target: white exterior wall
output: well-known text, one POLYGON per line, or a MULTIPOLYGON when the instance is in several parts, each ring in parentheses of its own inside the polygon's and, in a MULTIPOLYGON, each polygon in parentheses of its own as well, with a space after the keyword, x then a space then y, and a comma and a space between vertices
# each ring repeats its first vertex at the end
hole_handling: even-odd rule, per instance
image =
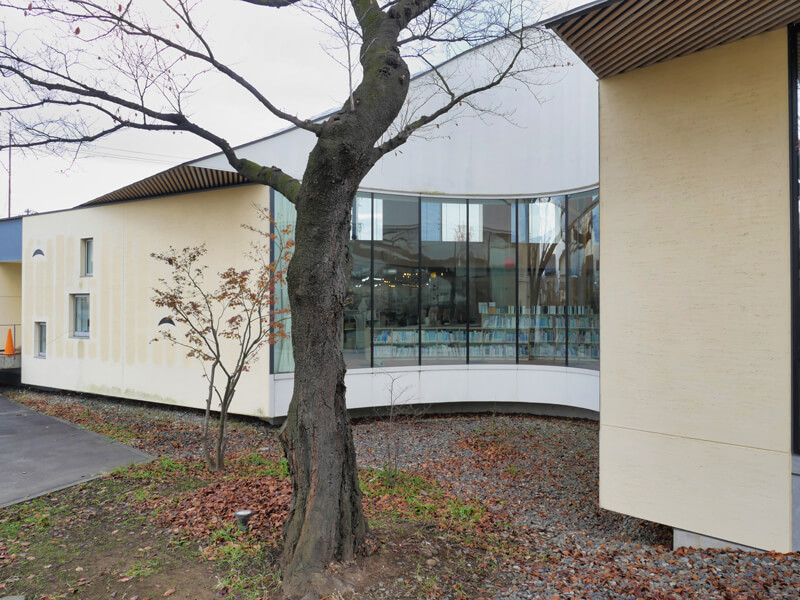
MULTIPOLYGON (((348 370, 345 381, 347 388, 347 407, 353 409, 389 407, 393 402, 389 386, 395 377, 395 405, 430 405, 434 411, 437 404, 503 403, 545 405, 556 405, 596 413, 598 409, 599 372, 591 370, 552 366, 507 365, 446 365, 348 370)), ((287 415, 294 378, 293 374, 277 374, 272 376, 271 413, 278 417, 287 415)))
MULTIPOLYGON (((478 98, 483 107, 494 107, 506 116, 489 115, 479 118, 465 109, 453 119, 419 136, 414 136, 396 152, 382 158, 363 181, 362 189, 412 194, 459 196, 530 197, 595 187, 598 182, 598 138, 597 83, 594 75, 567 50, 562 50, 563 56, 553 57, 554 62, 570 65, 542 71, 542 84, 534 87, 535 95, 518 82, 511 82, 478 98)), ((304 130, 291 129, 263 140, 246 145, 239 150, 241 156, 262 164, 275 165, 297 178, 302 177, 307 157, 316 139, 314 135, 304 130)), ((477 80, 486 65, 468 53, 448 63, 451 68, 470 71, 477 80)), ((223 156, 217 155, 192 164, 222 170, 232 170, 223 156)), ((414 79, 409 97, 430 78, 430 74, 414 79)))

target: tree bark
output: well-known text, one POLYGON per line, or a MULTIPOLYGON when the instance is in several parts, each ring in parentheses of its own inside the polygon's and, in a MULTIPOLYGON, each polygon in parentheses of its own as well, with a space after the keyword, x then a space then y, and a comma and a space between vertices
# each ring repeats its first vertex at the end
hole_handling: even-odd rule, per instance
POLYGON ((318 187, 304 181, 304 190, 298 200, 298 218, 295 231, 296 249, 288 271, 288 285, 293 321, 293 350, 295 361, 295 378, 293 399, 280 438, 292 475, 293 493, 289 516, 284 528, 283 591, 289 597, 311 594, 326 595, 336 585, 321 573, 332 560, 351 561, 357 555, 367 532, 367 524, 363 514, 352 435, 345 403, 345 365, 340 346, 343 309, 350 267, 346 243, 350 226, 350 214, 355 190, 351 185, 329 182, 318 187))
POLYGON ((404 11, 389 17, 368 0, 354 0, 365 38, 360 57, 364 76, 352 99, 322 125, 294 199, 297 210, 294 253, 287 274, 292 323, 293 354, 295 362, 294 391, 287 418, 279 435, 292 477, 293 492, 289 515, 284 528, 284 551, 282 559, 283 593, 290 598, 318 598, 332 593, 341 583, 323 572, 332 561, 350 562, 358 555, 368 530, 362 506, 352 434, 345 402, 345 366, 341 345, 344 303, 352 265, 347 245, 354 197, 362 180, 379 157, 374 146, 399 113, 408 93, 409 72, 396 44, 399 33, 414 12, 404 11))

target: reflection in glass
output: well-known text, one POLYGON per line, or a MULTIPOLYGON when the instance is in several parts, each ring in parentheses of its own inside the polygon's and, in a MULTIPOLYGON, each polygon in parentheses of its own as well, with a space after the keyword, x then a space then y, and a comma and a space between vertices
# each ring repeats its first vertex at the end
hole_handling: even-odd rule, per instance
POLYGON ((466 202, 462 200, 423 198, 421 206, 421 267, 421 333, 422 337, 421 352, 422 364, 449 364, 466 362, 466 213, 466 202))
MULTIPOLYGON (((597 190, 584 193, 514 201, 445 199, 362 193, 354 201, 349 249, 354 262, 345 303, 342 346, 348 368, 361 368, 374 367, 426 364, 509 363, 564 365, 595 369, 599 366, 599 198, 597 190)), ((274 348, 274 366, 277 373, 293 371, 290 342, 282 339, 274 348)), ((294 205, 275 193, 275 222, 279 228, 295 221, 294 205)), ((286 289, 280 289, 281 306, 287 306, 286 289)), ((291 321, 287 318, 287 332, 291 331, 291 321)))
POLYGON ((597 369, 599 362, 599 198, 597 190, 569 196, 568 233, 569 267, 567 321, 569 341, 568 366, 597 369))
POLYGON ((516 202, 504 200, 470 200, 468 226, 469 234, 469 302, 470 308, 469 363, 504 362, 516 362, 515 340, 516 336, 516 251, 512 238, 512 216, 516 202))
MULTIPOLYGON (((286 313, 279 316, 284 325, 284 331, 290 337, 279 339, 273 347, 273 367, 275 373, 288 373, 294 371, 294 362, 292 353, 291 334, 292 323, 290 314, 286 313)), ((276 230, 281 230, 291 225, 293 228, 296 221, 296 210, 293 204, 281 194, 273 191, 273 218, 276 230)), ((277 294, 278 296, 277 309, 289 308, 288 290, 285 283, 279 286, 277 294)))
MULTIPOLYGON (((350 279, 344 305, 342 347, 344 358, 348 368, 370 368, 370 347, 368 343, 371 334, 370 323, 371 281, 371 247, 370 224, 372 220, 372 199, 370 194, 358 194, 354 201, 352 220, 351 239, 348 244, 353 263, 350 279)), ((377 240, 383 232, 376 227, 373 231, 377 240)))
POLYGON ((418 198, 375 194, 375 206, 381 205, 381 238, 374 241, 374 303, 372 341, 374 367, 419 364, 419 277, 418 268, 420 235, 418 198))
POLYGON ((566 350, 566 338, 564 309, 566 296, 565 276, 566 268, 565 262, 564 225, 565 196, 555 196, 520 201, 517 209, 519 238, 519 302, 520 326, 518 350, 520 363, 537 364, 565 364, 566 350))

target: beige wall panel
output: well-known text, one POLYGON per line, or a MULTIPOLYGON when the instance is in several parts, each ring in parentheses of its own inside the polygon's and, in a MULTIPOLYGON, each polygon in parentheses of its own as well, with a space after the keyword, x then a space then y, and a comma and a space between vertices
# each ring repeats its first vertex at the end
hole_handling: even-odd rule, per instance
MULTIPOLYGON (((164 342, 150 343, 158 334, 157 323, 168 311, 154 307, 151 298, 158 279, 169 272, 149 255, 155 252, 207 243, 206 263, 210 277, 232 265, 244 267, 244 254, 251 238, 239 225, 253 220, 253 203, 268 206, 269 193, 266 188, 255 186, 103 206, 26 218, 23 243, 25 256, 30 257, 35 248, 50 244, 45 257, 26 258, 25 295, 33 300, 23 315, 24 322, 31 322, 25 333, 33 344, 32 323, 39 320, 48 322, 48 358, 23 357, 24 383, 202 408, 206 386, 201 366, 194 360, 187 359, 184 352, 164 342), (71 294, 90 293, 90 339, 76 339, 70 334, 71 294), (94 239, 94 276, 80 277, 81 239, 89 237, 94 239)), ((268 368, 267 351, 242 379, 231 411, 268 417, 268 368)))
POLYGON ((603 264, 601 272, 601 422, 605 430, 601 440, 601 491, 605 507, 749 545, 786 547, 777 531, 789 532, 790 478, 787 460, 771 461, 769 494, 739 480, 753 475, 756 463, 740 467, 722 454, 699 470, 683 461, 700 440, 744 447, 735 451, 761 456, 763 451, 790 452, 789 140, 786 32, 778 31, 601 81, 600 103, 603 264), (738 491, 714 505, 705 500, 706 480, 718 476, 718 465, 738 491), (653 456, 665 446, 658 436, 634 438, 621 428, 671 435, 678 452, 664 457, 658 473, 649 473, 653 456), (763 530, 762 542, 735 537, 741 525, 735 504, 755 508, 746 530, 763 530), (676 485, 676 494, 664 495, 653 479, 676 485), (613 492, 616 485, 630 492, 630 499, 613 492), (622 444, 635 441, 644 444, 626 448, 622 444))
POLYGON ((103 313, 119 302, 122 290, 112 288, 103 291, 103 278, 118 269, 118 265, 109 264, 103 255, 105 249, 122 240, 122 227, 108 206, 88 210, 78 210, 39 215, 25 219, 23 233, 24 296, 23 319, 27 351, 23 354, 23 383, 88 392, 87 385, 107 385, 122 377, 122 365, 101 358, 100 347, 114 342, 120 333, 104 325, 103 313), (76 294, 90 294, 90 335, 87 339, 73 336, 72 296, 76 294), (47 358, 34 357, 34 339, 33 322, 42 321, 47 324, 47 358), (81 240, 92 237, 94 246, 93 276, 81 276, 81 240), (45 256, 31 256, 36 248, 44 250, 45 256))
POLYGON ((791 551, 791 498, 783 483, 790 480, 791 457, 784 453, 631 430, 602 425, 600 434, 602 442, 600 457, 601 480, 600 501, 602 506, 613 506, 614 510, 650 520, 654 513, 659 515, 659 521, 665 524, 762 549, 772 549, 784 552, 791 551), (687 498, 702 497, 705 510, 686 511, 687 498), (772 511, 773 515, 764 515, 765 510, 772 511), (676 465, 680 466, 681 473, 676 473, 676 465), (730 536, 735 525, 735 537, 730 536))
POLYGON ((788 130, 786 33, 776 32, 601 82, 603 268, 602 273, 602 414, 604 423, 776 450, 789 451, 789 323, 788 130))
MULTIPOLYGON (((0 324, 10 325, 21 324, 22 272, 22 263, 0 263, 0 324)), ((6 330, 2 330, 2 343, 4 348, 5 341, 6 330)), ((21 342, 21 332, 19 332, 20 338, 17 342, 18 346, 21 342)))

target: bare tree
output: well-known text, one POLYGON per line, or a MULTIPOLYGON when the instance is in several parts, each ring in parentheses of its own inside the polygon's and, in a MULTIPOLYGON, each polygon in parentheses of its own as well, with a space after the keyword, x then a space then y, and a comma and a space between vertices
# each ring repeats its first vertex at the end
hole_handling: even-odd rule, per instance
POLYGON ((219 274, 217 284, 207 281, 207 267, 200 262, 207 251, 206 244, 178 249, 170 247, 164 252, 152 253, 151 257, 164 264, 169 270, 169 277, 161 277, 151 299, 155 306, 167 309, 174 316, 184 335, 177 335, 168 327, 161 329, 159 338, 185 350, 187 357, 199 360, 208 384, 205 401, 205 412, 201 436, 203 456, 211 472, 225 470, 228 413, 241 377, 258 358, 261 347, 286 337, 283 320, 287 310, 277 308, 276 288, 283 282, 293 244, 290 227, 278 230, 268 212, 263 207, 256 207, 258 226, 246 224, 242 226, 257 235, 247 255, 249 269, 238 269, 232 266, 219 274), (212 409, 219 404, 219 417, 213 454, 209 432, 212 409), (274 257, 269 254, 273 244, 274 257))
POLYGON ((162 0, 159 9, 140 10, 131 0, 0 0, 0 10, 28 15, 31 30, 3 30, 0 51, 2 110, 14 127, 13 147, 31 148, 89 143, 122 129, 189 132, 216 145, 236 171, 253 182, 273 187, 296 206, 295 250, 288 272, 295 367, 294 394, 280 438, 292 474, 293 498, 284 531, 283 590, 290 597, 325 593, 333 582, 322 573, 331 560, 351 561, 361 549, 368 527, 363 514, 350 424, 345 407, 345 365, 339 345, 350 264, 347 244, 353 200, 361 181, 378 161, 455 110, 478 108, 477 95, 511 80, 529 84, 532 72, 553 59, 541 49, 550 42, 547 33, 531 26, 539 15, 535 0, 265 0, 243 0, 266 9, 312 10, 320 19, 331 19, 343 47, 350 52, 351 94, 339 111, 322 121, 308 121, 278 107, 268 96, 215 53, 203 24, 196 22, 194 0, 162 0), (292 175, 275 166, 260 164, 232 147, 220 131, 211 131, 192 118, 187 106, 206 75, 223 79, 249 95, 267 112, 317 137, 303 173, 292 175), (410 62, 429 65, 436 91, 405 118, 397 118, 409 102, 410 62), (458 68, 444 60, 470 48, 470 60, 483 61, 481 70, 458 68), (52 27, 49 34, 37 36, 33 24, 52 27))

